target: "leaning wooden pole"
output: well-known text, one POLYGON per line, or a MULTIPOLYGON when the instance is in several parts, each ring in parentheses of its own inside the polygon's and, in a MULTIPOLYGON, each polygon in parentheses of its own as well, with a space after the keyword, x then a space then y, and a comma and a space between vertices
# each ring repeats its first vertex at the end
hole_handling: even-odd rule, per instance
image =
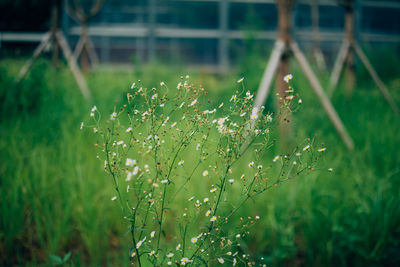
POLYGON ((20 71, 17 77, 16 82, 18 82, 22 80, 22 79, 27 73, 33 64, 34 62, 43 51, 50 41, 51 37, 52 37, 51 32, 49 32, 45 34, 42 40, 38 46, 34 51, 33 56, 28 60, 20 71))
POLYGON ((320 101, 327 114, 335 128, 346 145, 349 150, 354 150, 354 144, 344 125, 338 115, 336 111, 331 103, 329 99, 325 94, 323 89, 308 63, 305 57, 295 42, 291 42, 290 45, 295 57, 304 73, 309 81, 313 89, 320 101))
POLYGON ((255 99, 254 105, 259 108, 265 103, 268 97, 270 88, 271 88, 271 84, 278 68, 279 63, 283 52, 286 46, 284 42, 278 39, 275 44, 269 60, 262 77, 262 79, 258 89, 258 92, 255 99))
POLYGON ((56 32, 56 37, 63 53, 65 58, 66 58, 70 69, 74 76, 81 91, 83 95, 87 100, 91 100, 91 95, 89 89, 83 76, 76 62, 76 60, 73 56, 71 51, 65 38, 61 31, 56 32))
POLYGON ((387 101, 391 107, 394 113, 397 115, 399 114, 399 110, 397 106, 386 87, 379 77, 372 65, 358 44, 355 41, 354 46, 354 48, 356 53, 366 68, 372 78, 378 87, 384 97, 387 101))

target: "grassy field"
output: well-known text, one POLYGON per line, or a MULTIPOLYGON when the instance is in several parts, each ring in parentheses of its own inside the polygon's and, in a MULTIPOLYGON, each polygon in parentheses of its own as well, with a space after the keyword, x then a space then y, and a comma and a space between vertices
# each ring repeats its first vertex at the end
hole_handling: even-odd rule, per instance
MULTIPOLYGON (((255 91, 262 72, 262 63, 243 63, 239 71, 223 77, 216 76, 197 70, 187 70, 162 66, 147 66, 138 71, 97 70, 88 75, 88 82, 94 97, 93 103, 87 103, 82 98, 70 73, 64 68, 55 71, 47 61, 39 61, 26 79, 17 85, 12 81, 22 63, 9 59, 0 62, 0 98, 2 103, 0 112, 0 192, 2 200, 0 207, 0 265, 52 265, 50 254, 62 256, 71 251, 72 256, 68 263, 74 266, 128 265, 129 239, 123 236, 125 228, 120 219, 119 209, 110 200, 113 190, 110 178, 102 171, 102 162, 96 159, 93 145, 95 138, 90 134, 79 130, 80 121, 86 119, 93 104, 105 113, 111 112, 116 103, 121 103, 132 82, 139 79, 149 87, 156 86, 162 81, 174 88, 181 75, 190 74, 194 84, 201 85, 210 92, 211 106, 229 98, 237 86, 236 80, 244 75, 247 89, 255 91)), ((272 189, 242 210, 240 216, 257 213, 261 215, 261 221, 243 246, 254 255, 265 258, 267 266, 394 266, 400 264, 400 137, 400 120, 392 112, 377 89, 361 69, 358 73, 358 83, 353 96, 347 99, 342 85, 334 95, 333 102, 355 142, 355 152, 349 152, 341 142, 304 77, 294 65, 294 86, 303 99, 303 108, 293 116, 292 130, 295 142, 312 136, 327 145, 327 152, 316 171, 272 189)), ((400 79, 388 74, 385 80, 396 102, 400 104, 400 79)), ((267 109, 274 110, 273 97, 267 102, 267 109)))

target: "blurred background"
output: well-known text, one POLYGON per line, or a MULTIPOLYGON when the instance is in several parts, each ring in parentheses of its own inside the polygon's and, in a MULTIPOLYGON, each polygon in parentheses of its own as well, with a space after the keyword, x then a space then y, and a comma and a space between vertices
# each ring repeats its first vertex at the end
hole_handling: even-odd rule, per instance
MULTIPOLYGON (((104 113, 112 112, 114 105, 122 103, 131 83, 140 79, 146 87, 157 87, 162 80, 173 89, 183 75, 190 75, 194 84, 204 86, 209 92, 212 107, 229 98, 237 88, 237 80, 243 76, 246 89, 256 93, 278 34, 278 8, 273 0, 49 0, 0 0, 0 264, 4 266, 51 266, 55 264, 50 255, 72 254, 66 265, 81 266, 129 266, 129 240, 123 236, 125 229, 119 218, 119 209, 109 200, 113 193, 110 179, 102 170, 102 163, 97 160, 93 146, 97 139, 92 134, 79 131, 80 122, 88 118, 90 109, 95 104, 104 113), (38 56, 26 73, 19 75, 36 50, 38 56)), ((400 120, 388 104, 360 58, 350 56, 339 80, 336 90, 329 93, 330 77, 346 36, 346 15, 351 8, 354 25, 351 36, 360 46, 396 105, 400 105, 400 1, 357 0, 353 1, 315 0, 293 0, 290 21, 292 38, 297 41, 353 140, 355 145, 354 151, 349 151, 338 136, 299 65, 290 59, 290 70, 294 77, 293 86, 303 99, 303 108, 293 116, 290 136, 297 142, 313 136, 326 145, 327 151, 318 170, 270 191, 255 204, 242 211, 241 216, 257 213, 262 216, 254 234, 242 245, 253 255, 264 258, 268 266, 397 266, 400 262, 400 120)), ((272 92, 266 103, 267 110, 277 111, 276 100, 272 92)), ((271 156, 279 151, 274 147, 271 156)))

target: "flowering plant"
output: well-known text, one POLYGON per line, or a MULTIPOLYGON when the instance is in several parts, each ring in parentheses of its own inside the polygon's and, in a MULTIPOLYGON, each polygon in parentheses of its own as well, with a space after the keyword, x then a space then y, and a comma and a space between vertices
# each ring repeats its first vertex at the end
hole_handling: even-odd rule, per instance
MULTIPOLYGON (((111 199, 119 204, 130 234, 132 247, 128 255, 139 266, 151 264, 155 266, 176 265, 194 265, 251 263, 254 259, 240 247, 241 240, 250 234, 250 227, 261 218, 258 214, 244 218, 240 217, 238 226, 231 222, 240 208, 249 200, 271 188, 312 168, 317 159, 312 140, 306 139, 304 145, 294 148, 291 153, 268 159, 268 154, 275 141, 271 136, 273 125, 273 114, 266 112, 264 107, 253 106, 253 94, 244 90, 243 79, 238 80, 240 88, 226 101, 211 109, 205 89, 192 86, 187 75, 173 90, 162 81, 159 88, 148 89, 135 82, 126 96, 127 102, 110 114, 103 128, 99 111, 95 105, 90 112, 93 123, 88 124, 101 139, 96 145, 99 149, 99 157, 104 163, 104 169, 112 178, 115 194, 111 199)), ((285 109, 291 112, 301 103, 289 84, 288 96, 281 99, 285 109)))

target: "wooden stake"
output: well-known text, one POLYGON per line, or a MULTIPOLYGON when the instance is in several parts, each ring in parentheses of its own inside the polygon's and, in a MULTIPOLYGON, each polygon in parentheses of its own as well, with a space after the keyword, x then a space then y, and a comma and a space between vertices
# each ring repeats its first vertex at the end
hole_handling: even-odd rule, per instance
POLYGON ((49 32, 45 34, 42 40, 38 46, 35 50, 32 57, 28 60, 19 73, 19 74, 17 77, 16 82, 18 82, 22 80, 22 79, 30 69, 34 62, 48 44, 50 41, 52 35, 51 32, 49 32))
POLYGON ((280 40, 276 41, 276 42, 267 65, 263 74, 261 82, 258 89, 254 104, 257 107, 261 107, 266 101, 267 100, 273 77, 274 77, 277 70, 282 53, 286 46, 284 42, 280 40))
POLYGON ((56 36, 57 39, 63 53, 73 74, 82 93, 87 100, 91 100, 91 95, 84 78, 81 72, 80 71, 75 59, 72 54, 72 53, 64 36, 61 31, 57 31, 56 36))
POLYGON ((350 44, 347 40, 344 40, 344 41, 339 51, 338 57, 337 58, 335 62, 331 77, 330 78, 330 83, 328 91, 328 96, 332 96, 336 88, 346 60, 347 56, 349 52, 350 44))
POLYGON ((349 150, 354 150, 354 144, 346 129, 332 105, 329 99, 325 94, 323 89, 312 70, 303 54, 300 50, 296 42, 291 42, 290 45, 295 57, 304 73, 309 81, 314 91, 318 97, 321 103, 332 123, 349 150))
POLYGON ((59 67, 59 47, 57 41, 56 39, 55 41, 54 35, 58 29, 59 27, 59 14, 61 3, 61 1, 59 0, 55 0, 52 9, 52 25, 51 29, 52 35, 52 48, 53 54, 52 56, 53 64, 55 67, 59 67))
POLYGON ((320 70, 325 70, 326 68, 326 63, 322 52, 320 48, 320 44, 319 25, 319 13, 318 4, 319 0, 311 0, 311 5, 312 25, 312 29, 313 49, 313 54, 317 65, 320 70))
POLYGON ((397 106, 390 95, 389 91, 381 80, 376 72, 372 66, 372 65, 360 47, 357 43, 358 42, 354 42, 354 47, 356 54, 357 54, 369 73, 374 81, 389 104, 396 115, 398 115, 399 111, 397 106))
POLYGON ((347 96, 349 97, 353 94, 355 85, 355 68, 353 51, 354 35, 354 5, 353 1, 349 0, 347 6, 346 5, 345 24, 345 33, 346 39, 350 44, 348 51, 346 60, 347 70, 347 80, 346 85, 347 91, 347 96))

